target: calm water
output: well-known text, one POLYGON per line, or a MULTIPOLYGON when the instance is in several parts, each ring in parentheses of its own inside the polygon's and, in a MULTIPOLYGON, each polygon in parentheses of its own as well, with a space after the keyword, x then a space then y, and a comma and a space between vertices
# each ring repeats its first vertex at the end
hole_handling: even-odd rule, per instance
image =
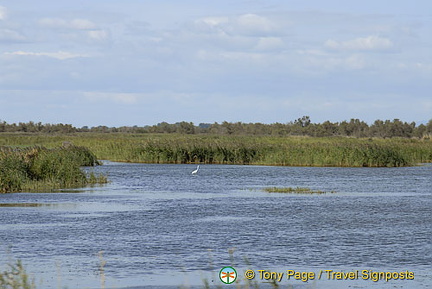
POLYGON ((350 271, 355 270, 396 271, 413 271, 415 280, 382 281, 360 280, 337 281, 319 280, 306 282, 285 279, 281 282, 282 288, 432 288, 432 165, 406 168, 326 168, 202 165, 198 175, 191 175, 194 165, 163 165, 106 163, 93 171, 106 173, 112 182, 105 186, 53 194, 9 194, 0 196, 0 211, 0 267, 10 259, 20 258, 37 280, 38 288, 101 288, 105 282, 105 288, 155 288, 177 288, 182 284, 187 286, 202 285, 204 279, 215 285, 222 285, 217 274, 223 266, 232 265, 229 250, 233 251, 233 264, 241 276, 247 268, 284 272, 289 269, 316 273, 320 270, 350 271), (307 187, 337 193, 321 195, 268 194, 259 189, 270 186, 307 187), (98 256, 99 251, 103 251, 105 281, 101 282, 99 267, 101 263, 98 256))

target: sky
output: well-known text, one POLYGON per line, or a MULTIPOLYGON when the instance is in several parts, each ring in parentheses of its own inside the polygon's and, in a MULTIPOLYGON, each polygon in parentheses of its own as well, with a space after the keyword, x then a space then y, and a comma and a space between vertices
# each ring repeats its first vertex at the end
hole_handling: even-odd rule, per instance
POLYGON ((378 119, 399 119, 410 122, 425 123, 432 118, 432 0, 372 0, 356 1, 334 0, 220 0, 216 1, 178 0, 149 1, 145 0, 64 0, 22 0, 0 1, 0 121, 17 122, 67 123, 76 126, 139 126, 186 121, 195 123, 238 122, 287 123, 307 114, 313 122, 331 121, 335 122, 357 118, 370 123, 378 119))

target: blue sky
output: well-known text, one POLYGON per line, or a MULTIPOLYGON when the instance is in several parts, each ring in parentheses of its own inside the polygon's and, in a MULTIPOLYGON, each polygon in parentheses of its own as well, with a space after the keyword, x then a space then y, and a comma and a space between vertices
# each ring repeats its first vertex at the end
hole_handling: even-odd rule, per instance
POLYGON ((356 118, 371 122, 377 119, 400 119, 406 121, 427 122, 432 116, 432 1, 293 1, 269 0, 173 1, 102 0, 82 1, 26 0, 0 1, 0 120, 10 122, 68 123, 78 126, 97 126, 150 125, 162 122, 190 121, 194 123, 232 121, 274 123, 285 123, 307 114, 313 122, 340 121, 356 118))

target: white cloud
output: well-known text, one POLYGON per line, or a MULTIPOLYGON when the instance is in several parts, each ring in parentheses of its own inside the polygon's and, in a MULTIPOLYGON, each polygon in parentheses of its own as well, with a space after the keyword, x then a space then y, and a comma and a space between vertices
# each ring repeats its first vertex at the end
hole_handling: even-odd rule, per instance
POLYGON ((254 14, 244 14, 239 16, 227 17, 205 17, 194 21, 194 26, 196 31, 208 33, 209 32, 220 34, 239 35, 263 37, 271 36, 279 32, 278 26, 271 20, 265 17, 254 14))
POLYGON ((297 53, 302 64, 303 69, 310 72, 314 74, 324 74, 330 71, 360 70, 371 66, 370 62, 364 56, 359 54, 343 55, 334 55, 330 53, 320 50, 298 50, 297 53))
POLYGON ((13 52, 7 52, 3 54, 7 55, 26 56, 41 56, 53 58, 61 60, 64 60, 72 58, 83 57, 89 57, 88 55, 82 54, 76 54, 68 52, 61 51, 55 52, 30 52, 20 51, 17 51, 13 52))
POLYGON ((260 53, 244 52, 226 51, 228 52, 224 52, 220 53, 220 56, 226 60, 233 61, 243 61, 243 63, 247 63, 252 64, 252 63, 261 62, 266 59, 264 55, 260 53))
POLYGON ((112 101, 118 103, 128 104, 132 104, 136 103, 140 95, 135 93, 120 93, 98 92, 84 92, 83 95, 89 100, 94 102, 107 101, 112 101))
POLYGON ((5 20, 7 16, 7 9, 5 7, 1 6, 0 7, 0 20, 5 20))
POLYGON ((393 48, 394 44, 390 39, 372 35, 367 37, 352 39, 354 40, 342 41, 338 41, 330 39, 325 42, 325 47, 336 50, 340 50, 363 51, 383 51, 388 50, 393 48))
POLYGON ((107 31, 103 30, 91 30, 87 32, 90 39, 98 41, 102 41, 107 40, 109 36, 107 31))
POLYGON ((0 6, 0 42, 12 43, 17 42, 21 42, 26 40, 26 36, 25 38, 22 33, 17 30, 19 26, 15 24, 8 23, 7 18, 8 11, 7 10, 4 6, 0 6))
POLYGON ((277 37, 261 37, 258 42, 258 43, 255 48, 258 50, 264 51, 271 50, 279 49, 284 46, 284 42, 281 38, 277 37))
POLYGON ((25 37, 20 33, 16 31, 6 28, 0 28, 0 41, 10 41, 15 42, 24 41, 25 39, 25 37))
MULTIPOLYGON (((235 116, 252 120, 261 112, 261 104, 252 109, 253 113, 224 111, 225 101, 240 95, 264 96, 277 102, 280 98, 289 99, 306 91, 321 97, 336 95, 341 98, 353 91, 364 93, 402 90, 407 99, 413 95, 426 95, 430 89, 431 64, 430 57, 430 19, 423 16, 414 17, 336 12, 298 11, 284 2, 280 8, 243 7, 237 10, 232 3, 225 9, 210 9, 208 5, 201 10, 183 3, 183 12, 174 9, 170 11, 155 2, 159 9, 148 9, 147 5, 124 3, 120 5, 101 7, 89 0, 89 9, 82 11, 79 6, 68 8, 34 6, 31 13, 23 6, 12 1, 6 8, 0 7, 0 44, 11 43, 0 52, 0 80, 2 88, 64 90, 57 95, 79 95, 79 100, 71 96, 75 103, 88 103, 93 112, 99 105, 114 113, 118 106, 127 107, 125 121, 153 116, 159 122, 162 108, 174 103, 169 110, 174 121, 193 115, 193 111, 198 111, 203 119, 198 121, 219 120, 235 116), (209 101, 209 93, 227 96, 221 100, 215 96, 209 101), (207 110, 218 102, 222 103, 220 109, 207 110), (409 26, 413 31, 399 31, 400 26, 409 26), (131 113, 139 108, 147 112, 140 114, 131 113), (162 90, 172 91, 172 94, 158 93, 162 90)), ((90 122, 104 120, 114 123, 113 114, 103 111, 98 117, 90 113, 85 117, 90 122)), ((306 114, 309 108, 303 102, 291 105, 293 114, 297 115, 296 110, 306 114)), ((263 121, 271 121, 276 114, 270 114, 263 121)), ((239 104, 251 104, 246 96, 239 104)), ((312 107, 322 105, 309 100, 312 107)))
POLYGON ((52 29, 54 33, 58 32, 60 33, 54 37, 68 41, 91 44, 102 44, 109 39, 110 35, 109 31, 101 28, 93 22, 87 19, 79 18, 71 19, 71 20, 60 18, 44 18, 39 20, 39 25, 45 28, 52 29))
POLYGON ((276 27, 276 25, 268 19, 264 17, 254 14, 246 14, 238 17, 237 22, 241 30, 246 32, 255 34, 256 33, 270 33, 275 31, 276 27))
POLYGON ((367 63, 363 56, 357 55, 352 55, 348 57, 344 59, 343 59, 342 63, 343 67, 352 70, 358 70, 366 68, 368 64, 367 63))
POLYGON ((193 22, 192 27, 192 33, 204 34, 207 36, 215 35, 215 34, 220 36, 225 37, 227 36, 227 32, 232 29, 230 29, 230 19, 227 17, 207 17, 199 19, 198 19, 193 22))
POLYGON ((76 18, 78 19, 67 20, 60 18, 44 18, 39 20, 39 24, 45 27, 59 29, 65 29, 83 30, 87 30, 96 29, 98 26, 91 21, 86 19, 82 19, 76 18))
POLYGON ((173 43, 177 43, 176 48, 180 47, 184 47, 189 50, 196 49, 195 53, 200 61, 221 59, 223 60, 232 59, 243 60, 252 59, 259 59, 259 53, 265 54, 270 51, 273 52, 282 50, 286 45, 281 33, 282 29, 268 18, 254 14, 244 14, 235 16, 207 17, 201 18, 196 20, 184 30, 178 33, 165 34, 167 41, 161 43, 169 46, 173 43))
POLYGON ((42 26, 52 28, 63 28, 67 26, 67 21, 63 19, 57 18, 45 18, 41 19, 37 22, 42 26))
POLYGON ((74 29, 83 30, 88 30, 97 28, 97 26, 92 22, 86 19, 73 19, 72 21, 71 19, 69 26, 74 29))
POLYGON ((195 21, 195 24, 199 25, 203 24, 208 26, 211 27, 215 27, 223 25, 229 22, 229 18, 227 17, 204 17, 206 18, 199 19, 195 21))

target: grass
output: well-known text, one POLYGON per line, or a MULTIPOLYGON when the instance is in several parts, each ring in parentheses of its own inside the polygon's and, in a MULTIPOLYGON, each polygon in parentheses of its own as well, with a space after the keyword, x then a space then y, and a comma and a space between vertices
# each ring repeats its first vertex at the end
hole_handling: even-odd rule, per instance
MULTIPOLYGON (((6 270, 2 272, 0 270, 0 289, 36 289, 36 283, 35 278, 30 276, 20 259, 14 262, 16 263, 9 262, 6 266, 6 270)), ((239 270, 237 280, 233 285, 237 288, 246 288, 244 289, 254 288, 259 289, 260 287, 257 277, 255 280, 249 280, 243 277, 243 275, 239 270)), ((100 289, 106 289, 106 284, 105 267, 107 263, 103 256, 103 251, 98 252, 99 266, 100 289)), ((202 281, 202 288, 204 289, 217 288, 222 289, 226 286, 221 281, 214 284, 207 279, 203 278, 202 281)), ((234 254, 235 248, 229 248, 228 250, 231 266, 237 267, 234 263, 234 254)), ((276 280, 268 280, 264 283, 270 284, 272 288, 279 288, 279 285, 276 280)), ((210 263, 211 271, 215 273, 221 268, 214 268, 213 264, 210 263)), ((249 268, 251 265, 248 259, 244 258, 246 264, 249 268)), ((178 288, 186 289, 191 287, 183 285, 180 285, 178 288)), ((220 278, 216 275, 211 279, 217 280, 220 278)), ((66 287, 61 287, 60 283, 57 284, 58 288, 68 288, 66 287)))
POLYGON ((296 188, 288 187, 268 187, 263 189, 265 192, 272 193, 277 193, 306 194, 318 194, 335 193, 335 191, 326 192, 326 191, 317 190, 313 190, 309 188, 301 187, 294 187, 296 188))
POLYGON ((166 134, 78 133, 74 135, 0 134, 0 145, 11 145, 18 146, 41 145, 49 147, 57 146, 64 141, 68 141, 78 145, 87 147, 101 159, 105 159, 113 161, 153 163, 188 163, 231 164, 275 165, 288 166, 326 166, 349 167, 397 167, 414 165, 432 161, 432 141, 415 139, 364 139, 341 137, 316 138, 308 137, 244 136, 194 135, 166 134))
POLYGON ((81 166, 92 166, 99 163, 95 155, 86 148, 77 146, 70 145, 50 149, 40 146, 35 146, 24 148, 0 147, 0 193, 5 193, 27 191, 31 192, 44 191, 51 191, 56 189, 81 187, 86 185, 107 182, 106 177, 102 176, 97 176, 92 173, 88 175, 81 170, 81 166))
POLYGON ((34 280, 30 278, 23 265, 19 259, 16 263, 11 263, 7 264, 7 269, 0 273, 0 289, 34 289, 36 288, 34 280))

